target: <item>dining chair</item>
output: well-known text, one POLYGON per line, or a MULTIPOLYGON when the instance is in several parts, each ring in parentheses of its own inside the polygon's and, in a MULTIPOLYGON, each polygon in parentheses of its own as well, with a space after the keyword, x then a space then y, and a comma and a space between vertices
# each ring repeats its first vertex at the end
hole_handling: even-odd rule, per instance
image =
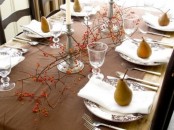
POLYGON ((152 121, 151 129, 149 130, 167 130, 168 127, 173 113, 174 111, 174 57, 174 50, 173 52, 170 59, 169 63, 168 63, 166 71, 162 85, 161 91, 160 92, 159 99, 157 104, 156 109, 153 120, 152 121))
POLYGON ((39 0, 38 3, 39 1, 38 5, 39 3, 40 12, 40 16, 44 16, 48 17, 58 12, 59 10, 60 12, 60 5, 65 3, 65 0, 39 0))
MULTIPOLYGON (((31 19, 35 18, 35 16, 33 0, 28 0, 22 1, 22 3, 15 3, 15 1, 10 1, 10 2, 7 0, 0 0, 0 44, 3 44, 10 39, 21 32, 19 28, 20 25, 17 25, 21 22, 23 24, 28 24, 30 19, 31 22, 31 19), (24 6, 19 6, 16 4, 23 4, 23 2, 25 2, 24 4, 28 6, 29 7, 24 8, 24 6), (8 10, 4 10, 7 9, 9 9, 13 11, 9 13, 8 10), (27 17, 26 19, 26 16, 29 16, 29 18, 27 17)), ((19 2, 18 0, 17 2, 19 2)))

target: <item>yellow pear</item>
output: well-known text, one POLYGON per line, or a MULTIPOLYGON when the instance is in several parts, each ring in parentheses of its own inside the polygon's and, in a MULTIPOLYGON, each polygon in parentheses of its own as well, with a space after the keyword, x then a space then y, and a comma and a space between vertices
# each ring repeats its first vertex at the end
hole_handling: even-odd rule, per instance
POLYGON ((115 92, 114 93, 114 98, 117 104, 121 106, 124 106, 129 105, 132 99, 132 92, 130 88, 128 86, 125 80, 123 79, 119 79, 117 83, 115 92))
POLYGON ((75 0, 74 3, 73 8, 75 13, 76 12, 81 12, 82 9, 80 5, 79 0, 75 0))
POLYGON ((49 25, 47 20, 43 15, 41 18, 41 30, 45 33, 49 32, 50 30, 49 29, 49 25))
POLYGON ((170 20, 167 14, 168 13, 164 13, 159 17, 158 22, 160 26, 167 26, 169 24, 170 20))
POLYGON ((137 49, 137 53, 138 57, 143 58, 149 58, 151 56, 152 52, 151 48, 148 43, 144 40, 144 37, 141 42, 140 41, 139 45, 137 49))

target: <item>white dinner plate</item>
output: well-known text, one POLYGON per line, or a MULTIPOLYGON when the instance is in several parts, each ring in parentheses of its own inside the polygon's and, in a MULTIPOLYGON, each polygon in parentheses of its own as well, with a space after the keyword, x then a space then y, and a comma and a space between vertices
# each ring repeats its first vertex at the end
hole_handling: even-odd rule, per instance
MULTIPOLYGON (((114 112, 112 112, 91 101, 85 99, 84 102, 85 105, 90 112, 98 117, 103 119, 106 120, 114 122, 130 122, 141 119, 142 118, 143 118, 145 114, 135 113, 126 114, 114 112)), ((130 85, 128 86, 133 86, 133 88, 132 89, 140 91, 145 91, 145 88, 132 81, 128 81, 129 84, 133 84, 134 85, 130 85)), ((117 81, 117 79, 109 79, 106 81, 111 83, 111 85, 115 85, 117 81)))

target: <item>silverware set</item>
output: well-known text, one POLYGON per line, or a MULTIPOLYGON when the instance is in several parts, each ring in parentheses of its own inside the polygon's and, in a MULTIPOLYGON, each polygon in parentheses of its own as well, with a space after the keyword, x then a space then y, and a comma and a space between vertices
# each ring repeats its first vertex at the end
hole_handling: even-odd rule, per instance
POLYGON ((15 36, 15 37, 11 39, 14 41, 15 41, 29 44, 33 46, 38 45, 38 44, 45 45, 49 43, 37 42, 39 41, 34 41, 30 39, 17 36, 15 36))
POLYGON ((138 29, 139 31, 144 34, 149 34, 161 36, 165 37, 170 38, 170 35, 167 35, 153 32, 149 31, 145 31, 139 28, 138 29))
POLYGON ((85 113, 82 117, 85 121, 85 125, 84 123, 85 127, 86 127, 90 130, 101 130, 97 127, 102 126, 103 126, 117 130, 127 130, 122 128, 121 128, 110 125, 96 121, 93 120, 90 116, 85 113))
MULTIPOLYGON (((153 86, 158 87, 161 85, 158 83, 156 83, 144 80, 132 77, 126 74, 124 78, 124 79, 131 80, 144 84, 153 86)), ((125 74, 119 71, 117 71, 116 74, 117 77, 122 78, 123 78, 124 75, 125 74)))

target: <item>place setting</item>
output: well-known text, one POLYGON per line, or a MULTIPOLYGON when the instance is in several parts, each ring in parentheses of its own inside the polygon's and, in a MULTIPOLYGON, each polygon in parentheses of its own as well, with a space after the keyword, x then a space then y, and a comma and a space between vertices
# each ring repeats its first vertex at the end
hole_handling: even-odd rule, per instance
MULTIPOLYGON (((123 80, 120 78, 109 79, 103 80, 92 77, 82 89, 78 92, 78 96, 84 99, 84 103, 88 110, 92 113, 98 117, 103 119, 106 120, 114 122, 130 122, 141 119, 145 115, 149 114, 151 109, 156 92, 154 91, 146 90, 144 87, 137 83, 132 81, 123 80), (132 94, 132 98, 130 104, 125 105, 124 103, 119 104, 116 100, 116 92, 117 88, 119 89, 120 84, 122 88, 125 84, 122 86, 122 82, 121 84, 119 83, 123 81, 125 81, 127 86, 130 90, 132 94)), ((120 91, 118 92, 119 96, 123 93, 120 91)), ((126 93, 127 90, 123 90, 125 94, 126 93)), ((130 100, 125 97, 124 96, 125 100, 130 100)), ((126 94, 126 95, 130 95, 128 94, 126 94)))
MULTIPOLYGON (((95 1, 91 2, 92 1, 87 1, 83 0, 85 1, 80 1, 80 2, 77 0, 74 1, 76 2, 70 2, 70 5, 71 15, 77 17, 85 17, 88 12, 87 10, 91 9, 90 10, 90 11, 88 15, 95 15, 97 12, 98 11, 100 10, 100 6, 92 6, 96 4, 95 1), (79 6, 74 10, 74 6, 75 4, 79 6), (92 5, 89 5, 90 4, 92 5)), ((62 4, 60 7, 60 9, 66 11, 66 4, 62 4)))

